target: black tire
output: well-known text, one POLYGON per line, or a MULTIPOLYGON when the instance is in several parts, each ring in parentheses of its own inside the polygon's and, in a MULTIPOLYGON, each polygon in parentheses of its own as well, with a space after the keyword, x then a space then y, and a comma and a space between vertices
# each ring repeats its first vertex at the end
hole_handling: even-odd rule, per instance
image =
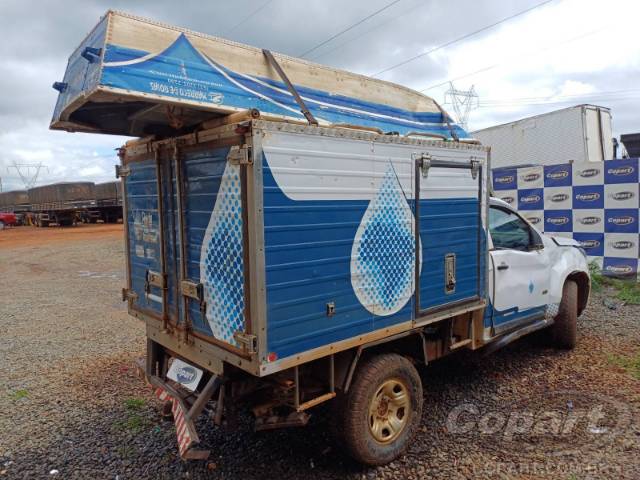
POLYGON ((423 398, 421 379, 414 365, 405 357, 395 354, 382 354, 363 361, 356 371, 356 375, 347 393, 337 400, 334 411, 334 430, 340 442, 354 459, 361 463, 374 466, 387 464, 403 454, 414 436, 421 421, 423 398), (402 407, 394 406, 394 399, 386 395, 387 390, 393 395, 409 399, 407 405, 402 407), (373 429, 385 424, 385 417, 391 419, 386 421, 389 426, 386 434, 384 428, 378 428, 377 437, 386 436, 386 441, 380 441, 374 436, 373 429), (391 433, 390 422, 402 425, 396 432, 391 433), (378 417, 381 407, 385 411, 378 417), (377 413, 372 415, 371 408, 377 413))
POLYGON ((552 343, 556 348, 570 350, 576 346, 577 330, 578 304, 578 286, 576 282, 572 280, 567 280, 564 285, 563 290, 563 296, 559 308, 558 314, 555 318, 553 325, 550 328, 550 334, 552 343))

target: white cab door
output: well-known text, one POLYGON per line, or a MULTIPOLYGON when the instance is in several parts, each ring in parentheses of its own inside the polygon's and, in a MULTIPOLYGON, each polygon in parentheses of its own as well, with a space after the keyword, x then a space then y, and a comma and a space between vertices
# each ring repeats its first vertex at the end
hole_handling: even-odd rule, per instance
POLYGON ((539 234, 516 213, 508 209, 494 205, 490 207, 489 226, 492 243, 490 254, 492 265, 492 294, 493 322, 495 326, 527 319, 543 312, 547 303, 550 283, 549 278, 550 271, 548 259, 539 234))

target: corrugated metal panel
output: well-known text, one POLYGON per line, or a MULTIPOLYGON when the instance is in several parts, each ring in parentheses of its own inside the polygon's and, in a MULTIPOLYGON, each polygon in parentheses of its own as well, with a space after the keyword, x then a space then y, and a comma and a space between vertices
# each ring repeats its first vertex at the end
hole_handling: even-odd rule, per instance
POLYGON ((492 149, 492 168, 512 166, 520 166, 528 164, 544 165, 575 162, 598 161, 602 159, 600 140, 600 131, 596 117, 586 114, 597 108, 602 110, 602 127, 605 155, 612 155, 611 126, 610 112, 606 108, 582 105, 544 114, 473 132, 473 136, 492 149), (588 151, 587 141, 594 144, 588 151))
POLYGON ((480 295, 479 271, 480 251, 479 199, 457 198, 436 200, 422 200, 420 206, 420 234, 422 242, 422 270, 420 280, 420 308, 426 309, 466 299, 480 295), (445 256, 450 253, 456 255, 456 290, 450 294, 445 291, 445 256))
MULTIPOLYGON (((415 263, 414 166, 413 153, 425 149, 415 146, 368 142, 337 138, 271 132, 263 142, 265 252, 268 349, 284 357, 414 318, 415 263), (326 313, 329 304, 336 308, 333 314, 326 313)), ((472 180, 469 170, 439 171, 435 168, 421 183, 421 243, 423 251, 421 278, 424 309, 481 295, 480 254, 481 229, 479 207, 479 180, 472 180), (447 252, 457 254, 457 287, 453 294, 444 293, 444 257, 447 252)), ((468 161, 470 152, 433 148, 427 148, 435 158, 468 161)))
POLYGON ((140 308, 158 313, 162 312, 161 289, 150 285, 150 296, 145 289, 145 284, 148 271, 160 272, 160 240, 155 159, 129 163, 131 173, 126 179, 127 209, 127 217, 129 237, 129 252, 131 288, 138 296, 135 304, 140 308))
POLYGON ((0 193, 0 208, 8 207, 15 208, 16 206, 27 205, 30 203, 28 194, 26 190, 16 191, 4 192, 0 193))
POLYGON ((115 199, 119 198, 120 184, 122 183, 118 181, 111 182, 107 182, 98 184, 95 185, 95 196, 96 200, 100 200, 115 199))
POLYGON ((640 157, 640 133, 635 133, 633 134, 625 134, 620 136, 621 141, 626 149, 629 156, 632 157, 640 157))
POLYGON ((186 152, 183 157, 185 185, 185 211, 187 251, 187 278, 196 283, 201 281, 205 287, 205 295, 207 303, 207 318, 203 317, 198 301, 190 301, 190 317, 194 330, 206 335, 214 335, 217 339, 238 346, 232 335, 237 331, 244 331, 245 324, 244 309, 244 273, 242 241, 242 221, 229 209, 220 210, 222 206, 231 206, 241 212, 241 188, 238 179, 232 190, 226 189, 225 174, 229 175, 229 169, 238 168, 227 163, 228 147, 198 149, 186 152))
POLYGON ((356 297, 351 284, 350 262, 353 242, 359 225, 368 205, 366 201, 350 200, 329 202, 320 200, 294 201, 285 196, 275 181, 266 161, 264 167, 264 181, 265 269, 266 269, 268 350, 276 352, 282 357, 372 330, 373 326, 373 315, 364 308, 356 297), (335 315, 328 317, 326 309, 329 302, 335 303, 335 315))
POLYGON ((30 202, 35 205, 39 204, 65 202, 72 202, 95 199, 94 182, 67 182, 35 187, 28 190, 30 202))

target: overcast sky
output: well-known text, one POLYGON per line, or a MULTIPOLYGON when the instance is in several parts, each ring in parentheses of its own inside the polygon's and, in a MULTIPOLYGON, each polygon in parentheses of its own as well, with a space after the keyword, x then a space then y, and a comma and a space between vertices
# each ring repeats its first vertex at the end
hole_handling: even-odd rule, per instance
MULTIPOLYGON (((142 0, 138 1, 67 0, 59 2, 19 0, 0 0, 0 59, 0 175, 3 191, 23 187, 15 169, 6 168, 13 163, 42 163, 49 168, 41 172, 38 184, 67 180, 107 181, 114 178, 115 148, 127 139, 121 137, 48 131, 48 125, 57 96, 50 84, 62 79, 68 56, 109 7, 184 27, 297 56, 318 45, 353 24, 388 5, 392 0, 342 1, 257 0, 209 1, 142 0)), ((520 16, 386 72, 379 77, 423 91, 443 104, 448 80, 454 79, 456 88, 467 89, 474 85, 481 106, 470 113, 468 129, 473 130, 580 103, 594 103, 612 108, 614 135, 640 131, 640 43, 637 28, 640 6, 637 0, 554 0, 520 16)), ((544 0, 402 0, 307 55, 307 59, 371 76, 410 58, 534 6, 544 0)))

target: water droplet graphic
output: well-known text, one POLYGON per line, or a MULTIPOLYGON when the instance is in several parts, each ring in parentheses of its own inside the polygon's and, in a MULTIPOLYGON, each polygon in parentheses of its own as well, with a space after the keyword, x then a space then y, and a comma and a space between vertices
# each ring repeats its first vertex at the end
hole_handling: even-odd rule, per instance
POLYGON ((414 290, 414 269, 415 257, 414 216, 390 163, 376 194, 370 202, 357 231, 352 249, 351 272, 352 285, 358 299, 365 308, 376 315, 390 315, 399 311, 410 299, 414 290))
POLYGON ((244 269, 240 166, 227 163, 202 245, 200 262, 201 282, 204 287, 204 295, 206 303, 206 317, 215 338, 236 345, 237 343, 233 336, 234 332, 245 328, 244 307, 244 269))

